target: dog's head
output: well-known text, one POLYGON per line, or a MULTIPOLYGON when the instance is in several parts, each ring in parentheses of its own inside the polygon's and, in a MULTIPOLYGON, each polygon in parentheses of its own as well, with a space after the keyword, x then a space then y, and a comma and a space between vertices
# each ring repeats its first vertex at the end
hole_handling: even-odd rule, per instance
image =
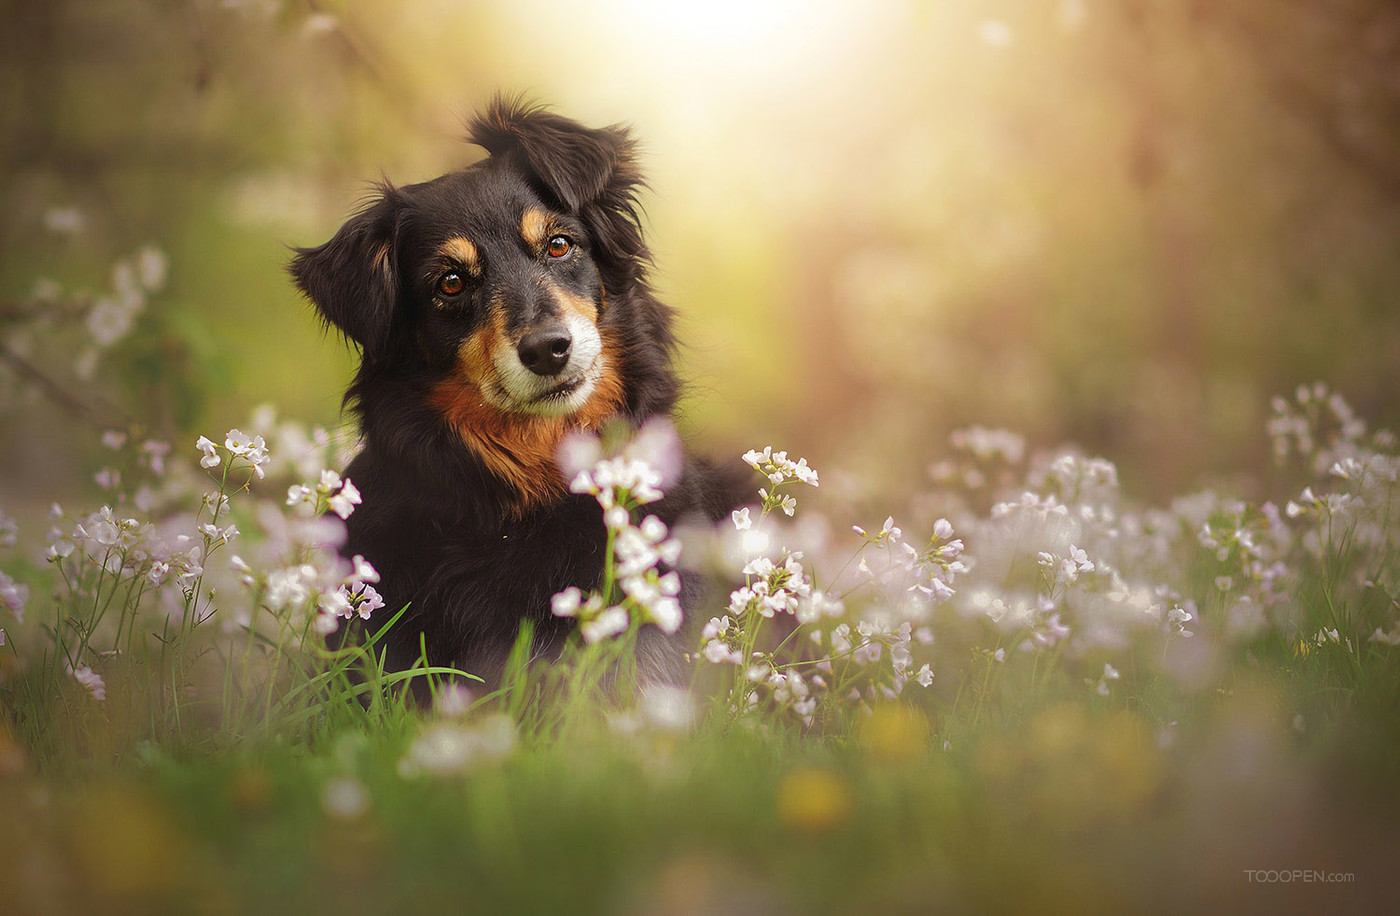
POLYGON ((468 168, 425 183, 397 188, 387 185, 325 245, 298 250, 290 271, 326 321, 359 345, 366 366, 410 365, 454 387, 459 412, 464 401, 494 417, 571 417, 585 410, 617 409, 617 350, 606 320, 610 293, 634 283, 648 255, 639 233, 634 193, 641 180, 635 165, 633 141, 622 127, 590 129, 544 110, 499 99, 471 124, 470 140, 486 149, 490 157, 468 168))

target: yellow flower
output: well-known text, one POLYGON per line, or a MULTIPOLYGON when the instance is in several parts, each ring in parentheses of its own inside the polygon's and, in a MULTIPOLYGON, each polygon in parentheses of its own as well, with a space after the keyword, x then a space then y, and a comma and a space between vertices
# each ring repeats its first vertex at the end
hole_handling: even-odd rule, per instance
POLYGON ((813 767, 801 767, 788 772, 783 778, 778 790, 777 807, 779 818, 786 826, 815 833, 828 831, 845 821, 849 814, 851 806, 850 792, 843 780, 830 770, 813 767))

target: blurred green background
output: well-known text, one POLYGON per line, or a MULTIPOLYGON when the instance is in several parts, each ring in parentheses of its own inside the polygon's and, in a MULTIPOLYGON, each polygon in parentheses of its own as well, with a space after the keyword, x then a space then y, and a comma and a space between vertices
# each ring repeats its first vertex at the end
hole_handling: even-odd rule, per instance
MULTIPOLYGON (((1017 429, 1042 446, 1070 439, 1119 463, 1129 491, 1160 498, 1230 471, 1262 466, 1269 395, 1324 378, 1381 426, 1400 420, 1400 8, 1386 0, 1095 0, 898 2, 525 2, 217 0, 0 0, 0 258, 6 350, 91 403, 112 404, 183 447, 246 421, 254 405, 272 401, 284 416, 333 425, 353 361, 336 338, 325 338, 284 274, 288 246, 324 242, 380 175, 398 184, 428 179, 480 155, 460 141, 463 119, 499 90, 523 92, 589 124, 629 122, 642 140, 652 190, 645 199, 659 290, 683 315, 684 371, 693 384, 682 424, 701 449, 717 453, 773 443, 807 455, 817 466, 846 465, 890 489, 915 485, 952 428, 972 423, 1017 429), (73 291, 106 286, 113 261, 149 242, 169 253, 170 281, 89 384, 73 378, 83 324, 36 328, 25 303, 42 277, 73 291)), ((1 364, 0 501, 13 512, 88 483, 94 427, 18 385, 12 360, 1 364)))

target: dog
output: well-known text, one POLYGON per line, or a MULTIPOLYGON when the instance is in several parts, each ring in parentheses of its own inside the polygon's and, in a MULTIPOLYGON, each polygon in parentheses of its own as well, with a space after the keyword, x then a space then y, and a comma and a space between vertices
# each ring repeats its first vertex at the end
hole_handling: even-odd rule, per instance
MULTIPOLYGON (((452 666, 489 680, 498 679, 524 619, 533 622, 536 655, 557 654, 572 624, 549 610, 552 596, 570 586, 595 587, 603 574, 607 533, 595 498, 570 492, 555 456, 566 434, 622 423, 632 428, 673 413, 682 388, 672 364, 677 346, 672 309, 658 300, 647 282, 651 256, 643 235, 637 196, 644 185, 631 132, 620 125, 593 130, 540 106, 499 97, 469 123, 468 140, 486 150, 486 159, 427 182, 397 187, 384 182, 365 206, 319 247, 295 249, 289 272, 324 321, 359 348, 360 364, 344 400, 359 421, 363 449, 344 471, 362 494, 362 504, 347 521, 346 555, 362 554, 382 576, 378 588, 390 610, 408 607, 384 643, 390 668, 407 669, 425 651, 429 664, 452 666)), ((737 501, 712 465, 688 458, 679 479, 650 511, 670 525, 693 513, 715 522, 737 501)), ((682 652, 650 625, 639 637, 639 664, 653 680, 678 680, 682 652)), ((682 576, 682 606, 695 600, 693 577, 682 576)))

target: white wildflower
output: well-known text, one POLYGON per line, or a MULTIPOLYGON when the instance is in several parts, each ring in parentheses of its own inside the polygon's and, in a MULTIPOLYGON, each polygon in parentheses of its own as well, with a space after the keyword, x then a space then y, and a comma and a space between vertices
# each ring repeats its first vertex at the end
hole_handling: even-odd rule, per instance
POLYGON ((43 226, 49 231, 58 234, 74 235, 81 232, 86 228, 87 219, 84 213, 78 208, 74 206, 56 206, 46 210, 42 217, 43 226))
POLYGON ((791 461, 784 450, 774 453, 770 445, 761 452, 752 449, 741 456, 742 460, 769 479, 773 485, 777 486, 789 481, 797 481, 816 487, 820 486, 817 472, 807 465, 806 459, 791 461))
POLYGON ((89 691, 96 701, 105 701, 106 697, 105 683, 102 678, 89 667, 85 665, 81 665, 75 668, 67 664, 66 669, 68 674, 89 691))
POLYGON ((355 506, 360 505, 362 501, 361 495, 350 479, 346 478, 339 492, 329 498, 328 505, 331 510, 342 519, 347 519, 353 513, 355 506))
POLYGON ((218 466, 221 460, 214 442, 204 436, 200 436, 195 445, 204 453, 199 462, 202 468, 211 469, 218 466))
POLYGON ((579 588, 571 586, 553 596, 551 600, 551 608, 553 615, 561 617, 572 617, 577 615, 582 605, 582 592, 579 588))
POLYGON ((448 721, 441 721, 427 727, 414 741, 398 768, 400 775, 411 778, 424 774, 443 776, 464 772, 480 760, 498 759, 513 753, 518 741, 515 723, 508 716, 497 714, 487 718, 473 729, 448 721))
POLYGON ((712 664, 719 664, 724 663, 738 665, 743 664, 743 657, 739 650, 735 649, 715 637, 705 642, 701 650, 702 656, 712 664))
POLYGON ((0 572, 0 606, 7 608, 16 620, 22 622, 26 603, 29 597, 29 590, 28 586, 14 581, 11 577, 3 572, 0 572))
POLYGON ((363 619, 369 619, 373 612, 384 607, 385 603, 380 594, 367 582, 360 585, 359 589, 354 594, 355 612, 363 619))
POLYGON ((234 455, 240 457, 245 456, 256 447, 255 443, 261 439, 244 433, 240 429, 235 428, 228 431, 225 441, 225 447, 234 455))
POLYGON ((97 346, 104 349, 112 346, 128 334, 134 325, 134 311, 126 303, 110 298, 102 298, 96 302, 87 316, 86 325, 89 333, 97 346))
POLYGON ((310 487, 300 484, 294 484, 289 487, 286 498, 286 505, 294 508, 296 512, 304 517, 308 517, 314 513, 316 505, 316 493, 310 487))
POLYGON ((586 643, 592 644, 626 632, 630 624, 630 617, 624 607, 612 606, 605 609, 589 620, 581 621, 579 629, 586 643))
POLYGON ((231 555, 228 564, 243 585, 251 587, 255 584, 255 580, 252 569, 242 558, 237 555, 231 555))
POLYGON ((346 584, 353 586, 366 583, 380 583, 380 576, 376 569, 361 555, 357 554, 352 557, 352 571, 346 579, 346 584))
POLYGON ((137 254, 136 271, 141 284, 148 292, 157 292, 165 286, 168 270, 168 259, 164 253, 154 247, 148 246, 141 249, 137 254))
POLYGON ((140 458, 141 463, 150 468, 153 474, 159 477, 164 475, 166 468, 165 461, 171 450, 171 443, 158 440, 147 440, 141 444, 140 458))
POLYGON ((148 580, 153 587, 159 587, 163 585, 170 572, 170 567, 169 563, 159 560, 154 560, 147 574, 148 580))
POLYGON ((629 526, 631 522, 631 515, 625 507, 618 505, 613 505, 604 511, 604 525, 612 531, 619 531, 629 526))
POLYGON ((322 789, 321 802, 323 810, 331 817, 341 821, 355 821, 362 817, 369 809, 370 801, 367 790, 360 781, 350 776, 341 776, 329 780, 322 789))
POLYGON ((336 590, 322 593, 318 600, 318 608, 323 613, 335 617, 350 618, 353 614, 353 605, 349 594, 346 588, 342 587, 336 590))
POLYGON ((661 684, 653 684, 643 690, 639 705, 643 721, 648 725, 661 731, 684 732, 692 727, 696 719, 694 699, 687 689, 661 684))
POLYGON ((1389 633, 1378 627, 1370 637, 1370 641, 1377 642, 1390 646, 1400 646, 1400 626, 1396 626, 1389 633))

